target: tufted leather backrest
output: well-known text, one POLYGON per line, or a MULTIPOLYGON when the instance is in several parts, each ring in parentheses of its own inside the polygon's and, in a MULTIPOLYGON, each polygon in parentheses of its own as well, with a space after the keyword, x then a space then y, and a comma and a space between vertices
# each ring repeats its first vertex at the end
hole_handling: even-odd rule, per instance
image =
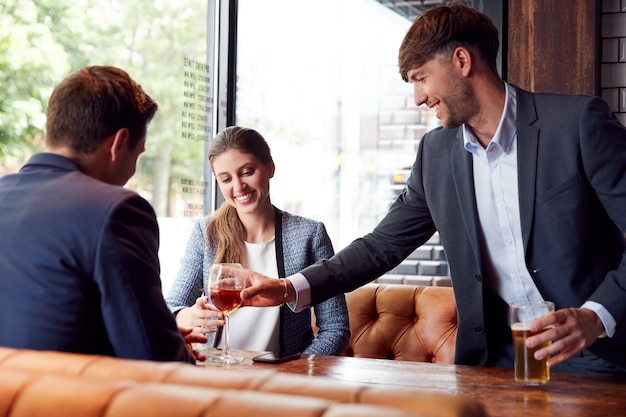
POLYGON ((457 313, 453 290, 449 287, 439 287, 393 284, 381 284, 375 283, 366 285, 346 294, 350 318, 351 336, 350 344, 345 353, 348 356, 440 363, 454 363, 455 347, 457 328, 457 313))

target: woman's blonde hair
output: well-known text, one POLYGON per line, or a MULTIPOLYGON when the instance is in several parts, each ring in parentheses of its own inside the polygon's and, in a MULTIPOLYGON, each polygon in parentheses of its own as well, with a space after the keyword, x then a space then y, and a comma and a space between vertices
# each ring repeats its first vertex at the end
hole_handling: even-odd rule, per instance
MULTIPOLYGON (((212 220, 207 220, 207 244, 216 244, 217 248, 215 262, 240 263, 247 268, 247 260, 245 243, 245 230, 235 208, 225 201, 216 212, 212 220)), ((214 158, 231 149, 235 149, 243 153, 251 154, 260 160, 265 165, 270 165, 273 161, 270 149, 263 136, 253 129, 237 126, 233 126, 224 129, 213 139, 208 154, 209 161, 212 165, 214 158)))

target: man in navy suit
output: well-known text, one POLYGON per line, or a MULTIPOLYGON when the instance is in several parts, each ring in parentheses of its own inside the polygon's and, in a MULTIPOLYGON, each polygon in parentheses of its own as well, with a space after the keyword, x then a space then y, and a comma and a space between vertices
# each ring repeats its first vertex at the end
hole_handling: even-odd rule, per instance
POLYGON ((555 370, 626 375, 626 131, 600 97, 546 93, 530 93, 503 81, 496 71, 496 58, 499 47, 497 30, 487 16, 457 1, 422 12, 408 31, 399 50, 399 71, 404 80, 413 84, 415 104, 430 107, 443 125, 423 136, 405 189, 376 228, 330 258, 289 277, 287 299, 280 283, 250 271, 255 284, 242 292, 247 304, 268 305, 290 301, 295 310, 365 284, 390 270, 438 231, 446 252, 458 309, 457 364, 513 367, 511 332, 507 323, 508 303, 525 300, 551 300, 558 310, 532 322, 531 331, 550 326, 554 327, 527 340, 530 347, 551 340, 553 344, 537 351, 539 359, 551 355, 547 364, 555 370))
POLYGON ((126 358, 191 362, 200 357, 189 349, 190 342, 207 340, 190 335, 191 329, 179 329, 162 296, 158 255, 159 233, 156 217, 151 205, 136 193, 122 187, 135 172, 137 159, 145 148, 147 126, 157 110, 157 105, 127 73, 115 67, 91 66, 73 73, 55 88, 48 103, 46 131, 46 152, 33 155, 18 173, 0 178, 0 346, 108 355, 126 358))

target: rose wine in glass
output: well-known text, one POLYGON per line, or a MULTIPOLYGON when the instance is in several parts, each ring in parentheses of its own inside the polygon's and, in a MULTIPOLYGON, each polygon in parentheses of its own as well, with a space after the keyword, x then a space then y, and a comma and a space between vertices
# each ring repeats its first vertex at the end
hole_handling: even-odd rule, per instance
POLYGON ((231 355, 229 344, 229 318, 230 314, 238 309, 242 302, 240 295, 245 286, 245 281, 240 264, 227 263, 216 263, 211 266, 210 271, 208 284, 209 290, 209 294, 211 301, 217 309, 223 312, 225 321, 224 336, 224 348, 221 355, 209 358, 210 361, 231 364, 243 361, 243 357, 236 357, 231 355))

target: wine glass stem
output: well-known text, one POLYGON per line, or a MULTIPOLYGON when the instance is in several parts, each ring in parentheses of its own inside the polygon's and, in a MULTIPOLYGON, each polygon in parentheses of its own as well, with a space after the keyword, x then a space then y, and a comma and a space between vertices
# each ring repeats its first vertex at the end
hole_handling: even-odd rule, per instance
POLYGON ((225 313, 225 335, 224 346, 223 357, 226 358, 230 358, 231 354, 230 355, 229 340, 229 315, 225 313))

